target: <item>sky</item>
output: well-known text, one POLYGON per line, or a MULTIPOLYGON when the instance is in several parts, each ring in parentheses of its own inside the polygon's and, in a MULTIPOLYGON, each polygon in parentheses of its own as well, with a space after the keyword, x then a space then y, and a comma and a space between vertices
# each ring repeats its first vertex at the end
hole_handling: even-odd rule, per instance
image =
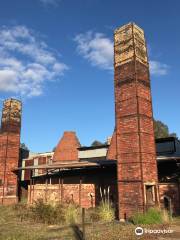
POLYGON ((0 109, 4 99, 11 97, 21 99, 23 103, 21 142, 25 143, 31 151, 36 152, 52 151, 65 131, 75 131, 82 145, 90 145, 95 139, 105 143, 107 136, 111 136, 114 128, 114 97, 113 74, 113 31, 118 27, 133 21, 144 29, 149 53, 154 118, 160 120, 168 125, 170 132, 175 132, 180 138, 180 113, 179 109, 180 97, 180 26, 180 1, 176 0, 126 1, 114 0, 14 0, 1 0, 0 15, 0 109))

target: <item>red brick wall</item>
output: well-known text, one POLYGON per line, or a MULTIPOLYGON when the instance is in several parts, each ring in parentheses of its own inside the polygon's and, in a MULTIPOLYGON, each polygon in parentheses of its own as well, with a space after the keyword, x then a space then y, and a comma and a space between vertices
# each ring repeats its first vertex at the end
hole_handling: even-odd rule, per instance
MULTIPOLYGON (((24 175, 24 180, 30 180, 31 174, 31 170, 25 170, 24 175)), ((25 167, 32 166, 34 165, 34 159, 28 159, 30 160, 25 160, 25 167)))
POLYGON ((18 167, 19 161, 20 138, 21 118, 21 104, 18 100, 10 99, 5 101, 3 107, 2 118, 0 138, 0 177, 1 181, 0 190, 0 204, 8 204, 12 203, 17 202, 18 196, 18 184, 17 175, 11 171, 18 167))
POLYGON ((100 188, 101 188, 103 195, 102 197, 107 199, 108 195, 107 193, 109 187, 109 197, 113 204, 116 205, 117 199, 117 188, 115 176, 115 169, 97 170, 94 169, 85 173, 81 172, 82 173, 70 173, 66 176, 62 176, 66 173, 60 173, 63 175, 61 176, 48 177, 48 179, 42 179, 42 178, 34 180, 34 185, 28 186, 28 203, 32 203, 41 197, 44 201, 57 202, 67 202, 67 203, 72 201, 77 204, 83 207, 87 208, 97 206, 100 202, 102 200, 100 192, 100 188), (106 175, 106 178, 102 177, 106 175), (103 194, 105 189, 105 195, 103 194))
POLYGON ((116 147, 117 147, 116 140, 116 130, 114 130, 113 136, 112 136, 109 148, 108 149, 106 158, 109 160, 117 160, 117 156, 116 147))
POLYGON ((159 183, 159 191, 161 207, 163 208, 164 206, 164 198, 165 196, 171 199, 172 209, 172 213, 176 215, 179 214, 180 214, 180 185, 177 183, 159 183))
POLYGON ((45 184, 37 184, 33 186, 32 186, 30 191, 30 184, 28 187, 28 203, 34 203, 32 202, 39 200, 37 199, 42 199, 46 202, 51 202, 55 203, 59 202, 68 203, 72 202, 78 205, 81 205, 81 207, 89 208, 95 206, 95 185, 93 184, 63 184, 62 188, 57 184, 49 185, 51 184, 48 184, 47 188, 45 184))
POLYGON ((60 141, 59 142, 55 150, 54 157, 53 155, 53 160, 54 162, 59 161, 63 161, 69 160, 74 161, 78 160, 78 149, 76 148, 80 147, 80 144, 78 139, 75 133, 76 132, 70 132, 66 131, 68 132, 64 132, 64 134, 60 141))
MULTIPOLYGON (((84 183, 80 184, 76 183, 77 184, 63 184, 63 186, 62 187, 57 184, 48 184, 46 187, 46 184, 37 184, 30 186, 29 184, 28 189, 28 202, 29 204, 33 203, 39 199, 43 199, 43 201, 48 202, 55 203, 60 202, 64 203, 68 203, 72 202, 85 208, 88 208, 97 206, 101 201, 100 193, 99 192, 99 188, 96 183, 84 183)), ((101 188, 103 192, 105 187, 107 193, 107 191, 108 187, 110 188, 110 192, 111 194, 110 201, 113 195, 114 205, 116 200, 116 189, 115 185, 110 185, 110 186, 105 186, 101 188)))
POLYGON ((119 30, 115 33, 115 105, 116 127, 117 153, 117 167, 118 185, 119 207, 119 218, 122 219, 130 217, 134 211, 144 211, 147 209, 145 184, 151 184, 155 185, 155 195, 156 202, 158 202, 157 179, 157 172, 155 146, 152 112, 151 94, 148 63, 146 59, 147 54, 143 37, 139 38, 139 32, 134 35, 135 28, 133 24, 128 24, 123 31, 119 30), (139 41, 143 41, 140 50, 142 54, 139 58, 136 51, 139 50, 139 41), (126 39, 128 35, 129 33, 129 39, 126 39))

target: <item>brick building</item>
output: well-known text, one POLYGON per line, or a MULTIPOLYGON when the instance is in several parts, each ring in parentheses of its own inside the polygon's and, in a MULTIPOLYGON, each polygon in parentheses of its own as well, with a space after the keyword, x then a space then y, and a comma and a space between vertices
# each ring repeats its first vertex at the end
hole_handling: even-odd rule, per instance
POLYGON ((111 139, 108 139, 107 144, 95 147, 82 147, 74 131, 66 131, 60 140, 54 152, 37 154, 31 155, 27 158, 23 159, 19 157, 20 121, 21 104, 15 100, 8 100, 4 103, 1 127, 0 144, 0 195, 3 204, 10 201, 4 201, 8 198, 16 202, 18 198, 26 197, 29 204, 40 198, 45 201, 68 202, 74 202, 85 208, 93 207, 99 204, 102 199, 109 197, 117 211, 117 215, 120 220, 126 219, 136 211, 146 211, 149 207, 161 204, 168 209, 171 205, 174 214, 178 213, 180 209, 180 184, 179 186, 180 142, 174 138, 158 139, 155 144, 153 125, 153 118, 148 59, 144 33, 137 25, 130 23, 116 30, 114 34, 114 61, 115 115, 115 129, 111 139), (9 148, 11 142, 14 144, 9 148))

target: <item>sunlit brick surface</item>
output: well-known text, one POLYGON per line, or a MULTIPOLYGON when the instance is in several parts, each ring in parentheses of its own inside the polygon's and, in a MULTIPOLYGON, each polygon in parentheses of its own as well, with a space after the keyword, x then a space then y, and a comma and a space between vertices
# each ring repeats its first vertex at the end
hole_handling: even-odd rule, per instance
POLYGON ((124 219, 130 217, 133 212, 146 210, 148 206, 149 196, 150 193, 146 193, 146 184, 154 185, 152 195, 153 193, 154 204, 158 203, 157 179, 157 172, 153 123, 149 70, 146 45, 143 30, 136 25, 130 23, 116 30, 114 36, 114 46, 115 60, 114 64, 115 70, 115 103, 116 125, 117 157, 118 162, 117 167, 119 203, 119 218, 124 219))

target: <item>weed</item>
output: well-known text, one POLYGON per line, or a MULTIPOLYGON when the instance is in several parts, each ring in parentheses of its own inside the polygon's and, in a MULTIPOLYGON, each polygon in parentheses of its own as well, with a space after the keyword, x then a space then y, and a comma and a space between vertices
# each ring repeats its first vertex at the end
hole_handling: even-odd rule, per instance
POLYGON ((131 221, 135 224, 158 224, 167 223, 169 220, 169 218, 165 210, 161 210, 158 208, 151 208, 145 213, 136 213, 132 216, 131 221))

